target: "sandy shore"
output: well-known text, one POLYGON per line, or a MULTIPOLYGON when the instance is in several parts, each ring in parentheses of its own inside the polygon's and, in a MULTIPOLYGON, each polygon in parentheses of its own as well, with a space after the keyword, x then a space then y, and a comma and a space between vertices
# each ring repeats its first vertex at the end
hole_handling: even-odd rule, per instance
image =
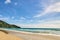
POLYGON ((60 35, 56 35, 50 34, 52 35, 48 34, 37 34, 39 35, 30 33, 24 32, 20 32, 16 31, 18 32, 14 31, 9 31, 8 30, 9 34, 17 35, 15 36, 21 37, 25 40, 60 40, 60 35))
POLYGON ((14 35, 10 34, 6 34, 5 32, 1 31, 0 32, 0 40, 23 40, 23 39, 14 35))
MULTIPOLYGON (((17 36, 15 37, 17 37, 21 38, 25 40, 60 40, 60 35, 55 35, 51 34, 53 35, 45 34, 47 35, 43 34, 33 34, 25 32, 13 31, 6 30, 10 36, 12 33, 12 35, 16 35, 14 36, 13 37, 17 36)), ((0 35, 1 35, 1 34, 0 33, 0 35)), ((6 36, 6 35, 5 34, 5 36, 6 36)), ((10 39, 10 38, 9 37, 9 39, 10 39)), ((14 39, 13 38, 13 40, 14 40, 14 39)), ((17 40, 17 39, 16 38, 16 40, 17 40)), ((22 39, 20 39, 20 40, 21 40, 22 39)))

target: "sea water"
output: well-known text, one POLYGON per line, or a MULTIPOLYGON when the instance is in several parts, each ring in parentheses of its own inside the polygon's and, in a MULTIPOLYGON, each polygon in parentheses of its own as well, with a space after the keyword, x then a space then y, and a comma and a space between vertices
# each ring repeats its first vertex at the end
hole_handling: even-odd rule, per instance
POLYGON ((43 33, 54 34, 59 34, 60 36, 60 28, 5 28, 9 30, 14 30, 27 32, 36 33, 43 33))

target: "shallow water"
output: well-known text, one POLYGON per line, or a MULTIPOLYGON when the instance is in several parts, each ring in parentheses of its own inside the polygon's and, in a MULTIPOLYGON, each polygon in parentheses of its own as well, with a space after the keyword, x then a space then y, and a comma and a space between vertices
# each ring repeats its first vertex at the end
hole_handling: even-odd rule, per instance
POLYGON ((37 33, 43 33, 54 34, 59 34, 60 36, 60 28, 6 28, 4 29, 13 30, 22 31, 26 32, 37 33))

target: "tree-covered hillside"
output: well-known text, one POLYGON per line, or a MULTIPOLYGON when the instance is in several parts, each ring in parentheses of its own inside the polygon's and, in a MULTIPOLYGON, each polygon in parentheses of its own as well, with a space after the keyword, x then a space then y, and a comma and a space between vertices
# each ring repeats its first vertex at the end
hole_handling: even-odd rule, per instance
POLYGON ((9 24, 1 20, 0 21, 0 28, 21 28, 18 26, 9 24))

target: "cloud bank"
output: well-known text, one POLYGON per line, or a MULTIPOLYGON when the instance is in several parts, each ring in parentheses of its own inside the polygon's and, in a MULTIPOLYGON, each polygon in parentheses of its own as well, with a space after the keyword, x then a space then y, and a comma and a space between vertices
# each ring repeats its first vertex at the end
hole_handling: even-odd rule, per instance
MULTIPOLYGON (((36 10, 36 11, 39 11, 39 14, 37 14, 38 12, 36 13, 36 15, 34 14, 28 15, 29 16, 33 15, 33 17, 25 17, 25 16, 21 16, 21 15, 19 16, 19 14, 18 14, 19 12, 14 11, 14 14, 16 15, 16 14, 18 14, 18 18, 16 18, 16 16, 12 16, 12 17, 4 17, 2 15, 0 15, 0 20, 5 20, 5 21, 8 21, 9 23, 12 23, 17 25, 23 27, 23 28, 60 28, 60 13, 57 13, 60 12, 60 1, 57 1, 57 0, 42 0, 43 2, 41 2, 41 0, 39 0, 39 4, 37 4, 35 5, 35 3, 31 4, 36 6, 38 6, 43 9, 42 12, 40 12, 41 11, 41 9, 40 10, 36 10), (46 15, 48 15, 47 17, 46 15), (57 16, 55 16, 56 14, 57 16), (59 17, 58 17, 59 14, 59 17), (55 12, 57 12, 55 13, 55 12), (54 13, 53 13, 54 12, 54 13), (57 15, 58 14, 58 15, 57 15)), ((12 2, 12 0, 7 0, 5 1, 5 4, 8 4, 12 2)), ((34 10, 32 10, 33 11, 35 10, 35 8, 38 9, 37 7, 34 8, 31 7, 31 9, 30 9, 30 13, 32 13, 31 11, 31 9, 34 9, 34 10)), ((19 3, 15 2, 14 4, 17 5, 19 3)), ((28 6, 28 8, 25 9, 29 10, 30 7, 28 6)), ((23 6, 27 6, 27 4, 23 6)), ((29 13, 29 11, 27 11, 29 13)), ((25 1, 24 1, 25 2, 25 1)), ((37 2, 36 2, 37 3, 37 2)), ((15 6, 14 6, 15 7, 15 6)), ((16 7, 17 7, 17 6, 16 7)), ((15 9, 14 9, 15 10, 15 9)), ((33 12, 34 13, 34 12, 33 12)), ((24 15, 24 14, 23 15, 24 15)), ((27 15, 27 14, 26 14, 27 15)))
POLYGON ((55 12, 60 12, 60 2, 57 2, 53 4, 48 6, 47 8, 46 6, 46 8, 42 13, 35 16, 33 17, 39 17, 44 16, 50 13, 55 12))

